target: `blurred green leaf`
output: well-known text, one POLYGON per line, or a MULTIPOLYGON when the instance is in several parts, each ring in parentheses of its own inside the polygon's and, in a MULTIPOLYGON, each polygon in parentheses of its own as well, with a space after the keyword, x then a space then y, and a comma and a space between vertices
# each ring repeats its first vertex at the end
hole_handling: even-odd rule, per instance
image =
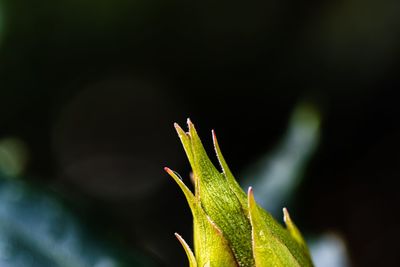
POLYGON ((305 168, 314 154, 318 145, 320 137, 320 130, 321 116, 317 109, 312 105, 307 103, 298 103, 291 116, 288 127, 284 136, 274 150, 257 160, 240 175, 247 178, 243 180, 243 188, 253 187, 256 199, 258 204, 275 216, 281 213, 282 206, 287 205, 295 194, 298 186, 302 181, 305 168))
POLYGON ((4 175, 0 175, 0 267, 97 267, 154 266, 151 261, 138 254, 128 257, 110 245, 98 239, 69 212, 62 205, 55 197, 50 194, 34 188, 18 180, 7 179, 4 175))

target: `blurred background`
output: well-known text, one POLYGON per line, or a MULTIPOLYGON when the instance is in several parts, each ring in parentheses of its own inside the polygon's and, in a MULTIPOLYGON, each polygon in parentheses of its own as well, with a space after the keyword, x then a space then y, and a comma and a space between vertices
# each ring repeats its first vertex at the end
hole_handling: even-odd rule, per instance
MULTIPOLYGON (((114 267, 112 258, 134 258, 130 266, 187 266, 186 255, 172 233, 178 232, 191 243, 191 215, 182 193, 162 169, 167 166, 179 172, 188 184, 190 168, 172 124, 178 121, 183 127, 188 116, 195 123, 207 149, 212 156, 211 129, 215 129, 225 158, 241 184, 255 186, 257 198, 281 220, 281 206, 287 206, 294 220, 313 245, 321 267, 325 267, 335 259, 340 259, 335 266, 400 266, 399 244, 398 185, 400 158, 400 133, 398 100, 400 56, 400 2, 396 0, 300 1, 192 1, 64 0, 56 1, 0 0, 0 169, 2 173, 0 188, 0 266, 73 266, 114 267), (81 250, 73 251, 74 243, 65 242, 70 235, 67 217, 84 233, 107 244, 92 253, 86 253, 90 246, 100 246, 97 240, 91 245, 80 244, 81 250), (54 261, 46 265, 33 254, 32 249, 62 251, 66 245, 66 252, 45 254, 54 261), (15 259, 21 246, 25 241, 32 245, 22 247, 28 254, 22 261, 15 259), (37 237, 27 238, 35 230, 40 233, 37 237), (71 265, 59 263, 73 258, 71 265), (112 257, 99 259, 109 252, 112 257)), ((74 232, 75 239, 86 243, 88 236, 74 232)))

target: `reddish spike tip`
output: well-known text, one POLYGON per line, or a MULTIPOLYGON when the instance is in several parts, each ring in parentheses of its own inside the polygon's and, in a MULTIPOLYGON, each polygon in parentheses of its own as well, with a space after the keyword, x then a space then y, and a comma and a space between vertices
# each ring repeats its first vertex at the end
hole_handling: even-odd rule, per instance
POLYGON ((183 130, 178 123, 175 122, 174 125, 174 127, 178 133, 180 131, 185 132, 183 130))
POLYGON ((215 142, 216 140, 216 134, 214 129, 211 130, 212 134, 212 137, 215 142))
POLYGON ((164 167, 164 171, 167 171, 165 172, 170 173, 171 171, 171 169, 167 167, 164 167))
POLYGON ((248 189, 248 205, 249 209, 253 209, 253 208, 256 204, 254 197, 253 190, 251 186, 248 189))
POLYGON ((251 186, 248 188, 248 195, 253 195, 253 190, 251 186))
POLYGON ((190 118, 187 118, 187 124, 189 129, 191 126, 193 126, 193 124, 190 118))
POLYGON ((217 140, 216 133, 214 129, 212 129, 212 135, 213 143, 216 150, 218 146, 218 150, 219 148, 218 142, 217 140))
POLYGON ((178 123, 174 123, 174 126, 176 131, 180 137, 183 135, 187 135, 188 133, 184 131, 178 123))
POLYGON ((290 221, 290 216, 288 211, 286 207, 285 207, 282 209, 283 211, 285 224, 289 219, 290 221))

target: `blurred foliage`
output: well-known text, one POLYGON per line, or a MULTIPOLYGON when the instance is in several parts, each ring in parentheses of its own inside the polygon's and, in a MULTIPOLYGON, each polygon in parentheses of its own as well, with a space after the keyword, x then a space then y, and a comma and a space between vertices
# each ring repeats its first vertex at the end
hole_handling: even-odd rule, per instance
POLYGON ((295 107, 285 134, 275 150, 248 166, 241 176, 247 177, 243 182, 243 188, 248 188, 250 185, 254 187, 255 196, 259 204, 264 208, 276 216, 281 213, 281 208, 289 204, 288 202, 294 197, 296 189, 301 182, 307 163, 313 155, 319 142, 320 132, 320 114, 315 107, 309 104, 301 103, 295 107))
POLYGON ((16 138, 8 138, 0 140, 0 170, 5 174, 12 177, 17 177, 21 175, 25 169, 27 164, 28 158, 28 153, 26 145, 23 141, 16 138))
POLYGON ((137 253, 131 252, 131 256, 124 255, 110 245, 95 237, 88 228, 81 225, 54 196, 33 187, 29 187, 23 182, 1 175, 0 180, 0 266, 5 267, 109 267, 136 266, 155 266, 151 261, 137 253))
POLYGON ((321 235, 317 238, 313 238, 308 241, 312 257, 316 267, 349 267, 351 266, 348 253, 348 250, 345 243, 341 237, 335 234, 329 233, 321 235))
MULTIPOLYGON (((247 167, 241 176, 246 177, 243 182, 242 188, 253 186, 257 201, 260 205, 277 217, 284 206, 292 206, 295 201, 302 197, 297 193, 299 186, 305 181, 304 171, 317 150, 321 133, 320 126, 322 118, 320 113, 317 108, 310 104, 303 103, 299 103, 292 112, 289 124, 283 137, 278 144, 274 151, 263 156, 254 163, 247 167)), ((315 236, 311 239, 306 235, 314 264, 316 267, 346 267, 350 266, 349 256, 346 248, 345 243, 339 235, 332 235, 324 234, 315 236)))

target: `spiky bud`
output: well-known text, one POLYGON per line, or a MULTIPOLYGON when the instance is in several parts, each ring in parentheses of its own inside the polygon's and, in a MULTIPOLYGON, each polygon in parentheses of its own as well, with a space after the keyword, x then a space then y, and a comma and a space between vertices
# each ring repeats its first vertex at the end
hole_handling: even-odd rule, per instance
POLYGON ((290 267, 295 266, 308 267, 313 265, 306 244, 299 231, 290 218, 288 212, 284 208, 284 219, 287 229, 282 226, 267 212, 260 207, 255 200, 250 186, 247 194, 242 190, 232 174, 221 153, 214 131, 212 133, 214 146, 222 171, 218 171, 208 157, 192 122, 188 119, 189 132, 185 132, 177 123, 175 126, 193 171, 194 193, 190 191, 177 174, 169 168, 165 168, 182 190, 187 200, 193 216, 194 240, 194 253, 180 235, 175 234, 184 248, 189 260, 190 267, 232 267, 236 266, 243 267, 290 267))

